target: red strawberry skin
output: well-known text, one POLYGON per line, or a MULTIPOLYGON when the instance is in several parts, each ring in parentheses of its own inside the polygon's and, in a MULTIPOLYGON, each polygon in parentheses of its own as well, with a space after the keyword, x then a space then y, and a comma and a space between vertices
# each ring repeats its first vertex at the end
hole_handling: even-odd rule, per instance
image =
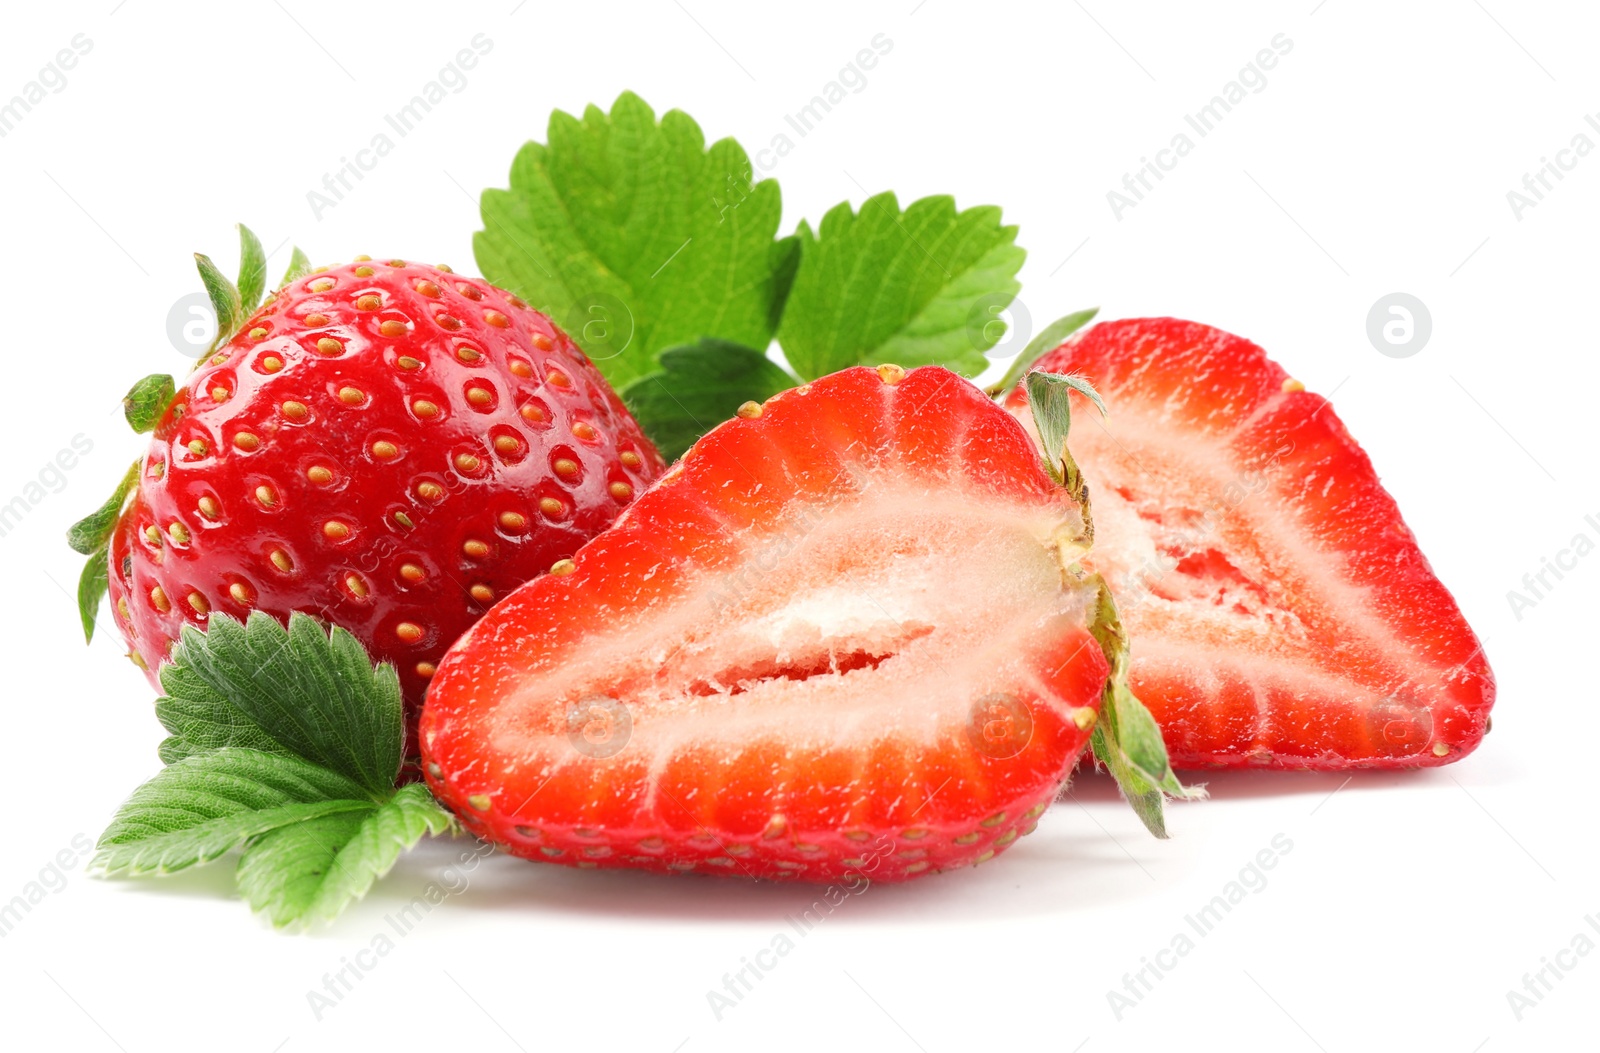
POLYGON ((135 496, 119 520, 111 545, 110 593, 117 625, 151 680, 185 625, 204 629, 213 610, 241 618, 255 608, 282 618, 299 609, 349 629, 375 658, 396 664, 412 719, 443 650, 500 596, 546 570, 607 525, 665 466, 594 366, 548 318, 488 284, 423 264, 362 260, 297 279, 274 296, 229 342, 192 372, 153 433, 135 496))
MULTIPOLYGON (((1042 358, 1035 369, 1083 375, 1102 393, 1110 412, 1103 421, 1081 403, 1072 448, 1091 490, 1096 527, 1094 562, 1111 584, 1132 642, 1131 686, 1161 724, 1171 760, 1178 767, 1257 767, 1328 770, 1430 766, 1453 762, 1475 749, 1487 728, 1495 683, 1482 649, 1450 593, 1435 576, 1368 458, 1324 398, 1307 392, 1255 344, 1220 330, 1174 318, 1102 322, 1042 358)), ((1027 420, 1027 402, 1019 390, 1008 395, 1008 407, 1027 420)))
POLYGON ((898 880, 986 860, 1032 829, 1087 743, 1109 667, 1088 629, 1092 594, 1061 558, 1063 539, 1082 535, 1081 513, 1043 471, 1037 451, 1019 424, 965 380, 937 367, 850 369, 776 396, 709 433, 606 531, 578 551, 572 572, 539 578, 513 593, 450 650, 431 689, 420 727, 428 785, 476 833, 529 860, 827 882, 855 873, 873 880, 898 880))

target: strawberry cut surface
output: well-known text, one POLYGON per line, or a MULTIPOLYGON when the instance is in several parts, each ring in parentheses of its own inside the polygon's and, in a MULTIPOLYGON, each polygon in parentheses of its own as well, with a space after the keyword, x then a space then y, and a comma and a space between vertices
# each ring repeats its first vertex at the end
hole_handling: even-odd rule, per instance
MULTIPOLYGON (((1307 392, 1255 344, 1214 328, 1172 318, 1104 322, 1074 337, 1035 364, 1042 371, 1080 374, 1097 388, 1110 410, 1103 422, 1087 411, 1073 434, 1073 452, 1090 489, 1095 527, 1093 563, 1110 583, 1131 641, 1131 687, 1159 721, 1172 763, 1176 767, 1403 768, 1449 763, 1475 749, 1486 730, 1495 684, 1481 647, 1448 590, 1438 581, 1370 462, 1324 398, 1307 392)), ((1008 394, 1006 405, 1032 426, 1021 388, 1008 394)))
POLYGON ((569 565, 514 592, 453 646, 431 687, 421 726, 425 774, 433 791, 476 833, 523 857, 558 863, 825 881, 855 871, 875 880, 896 880, 986 860, 1031 830, 1089 740, 1109 665, 1091 631, 1099 590, 1076 564, 1085 525, 1079 507, 1047 474, 1025 429, 968 382, 937 366, 905 371, 856 367, 778 395, 710 432, 569 565))

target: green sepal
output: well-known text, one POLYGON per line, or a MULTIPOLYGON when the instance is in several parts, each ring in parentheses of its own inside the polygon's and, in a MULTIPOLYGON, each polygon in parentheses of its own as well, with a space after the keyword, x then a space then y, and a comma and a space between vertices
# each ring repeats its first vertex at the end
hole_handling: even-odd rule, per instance
POLYGON ((67 532, 68 545, 75 551, 84 555, 92 555, 101 552, 109 540, 128 494, 137 482, 141 461, 135 461, 109 499, 92 513, 72 525, 67 532))
POLYGON ((237 330, 245 317, 238 289, 205 254, 195 253, 196 265, 216 316, 217 331, 211 346, 212 351, 228 341, 237 330))
POLYGON ((286 286, 304 277, 312 272, 312 266, 307 256, 298 246, 293 246, 290 263, 283 277, 279 283, 279 288, 286 286))
MULTIPOLYGON (((1102 706, 1090 741, 1095 758, 1109 770, 1137 815, 1154 837, 1167 838, 1164 820, 1164 798, 1195 799, 1205 796, 1203 789, 1183 787, 1171 769, 1158 724, 1128 686, 1128 642, 1112 593, 1100 574, 1088 572, 1076 561, 1064 568, 1071 577, 1098 588, 1090 630, 1111 668, 1102 692, 1102 706)), ((1075 543, 1092 545, 1093 525, 1088 489, 1067 444, 1071 420, 1070 394, 1082 393, 1104 414, 1105 406, 1091 385, 1080 377, 1034 371, 1026 375, 1025 386, 1032 417, 1044 451, 1044 464, 1054 479, 1068 490, 1081 509, 1085 529, 1075 543)))
POLYGON ((1109 770, 1129 803, 1149 831, 1158 838, 1167 838, 1164 817, 1164 802, 1167 797, 1182 800, 1204 799, 1204 787, 1184 787, 1171 769, 1158 723, 1127 685, 1129 645, 1111 591, 1099 574, 1090 574, 1085 580, 1098 586, 1095 615, 1090 630, 1112 668, 1103 690, 1101 711, 1091 741, 1095 758, 1109 770))
POLYGON ((1014 359, 1001 380, 987 390, 992 397, 1002 397, 1018 384, 1029 368, 1043 356, 1061 345, 1069 336, 1083 327, 1097 315, 1099 308, 1095 307, 1071 313, 1053 322, 1038 333, 1014 359))
POLYGON ((240 322, 254 312, 260 304, 265 289, 267 260, 262 244, 254 233, 245 224, 238 224, 240 239, 240 266, 237 287, 242 313, 240 322))
POLYGON ((77 601, 86 644, 92 641, 100 602, 107 592, 109 583, 109 560, 106 552, 98 551, 89 556, 80 575, 77 592, 77 601))
POLYGON ((1093 542, 1093 528, 1089 505, 1089 491, 1068 446, 1071 418, 1070 392, 1076 391, 1090 399, 1104 416, 1105 407, 1099 395, 1087 381, 1080 377, 1035 371, 1026 375, 1025 385, 1031 413, 1045 454, 1044 459, 1046 469, 1055 480, 1066 488, 1082 509, 1087 525, 1086 540, 1093 542))
POLYGON ((122 402, 127 422, 134 431, 141 434, 152 431, 171 402, 176 389, 174 380, 169 374, 152 374, 135 383, 123 398, 122 402))

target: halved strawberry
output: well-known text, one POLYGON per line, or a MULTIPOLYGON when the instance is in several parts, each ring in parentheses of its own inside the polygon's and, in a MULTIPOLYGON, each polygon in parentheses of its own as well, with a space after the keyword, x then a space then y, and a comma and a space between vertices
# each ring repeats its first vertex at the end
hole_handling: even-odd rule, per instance
POLYGON ((570 563, 514 592, 453 646, 431 686, 420 729, 428 784, 471 830, 521 856, 565 864, 711 872, 823 881, 854 871, 880 881, 984 861, 1032 829, 1089 740, 1109 668, 1097 638, 1113 620, 1100 583, 1079 566, 1086 526, 1074 497, 1051 478, 1021 426, 968 382, 936 366, 909 372, 886 366, 849 369, 742 409, 739 417, 713 430, 570 563))
MULTIPOLYGON (((1096 527, 1094 564, 1110 582, 1132 643, 1131 686, 1159 720, 1173 765, 1329 769, 1437 765, 1458 759, 1476 747, 1486 729, 1495 686, 1481 647, 1447 589, 1437 580, 1369 461, 1324 398, 1309 393, 1251 342, 1201 324, 1171 319, 1138 319, 1098 324, 1039 360, 1037 368, 1082 375, 1105 397, 1110 416, 1074 432, 1073 450, 1092 495, 1096 527)), ((1009 409, 1031 421, 1021 386, 1008 396, 1009 409)))

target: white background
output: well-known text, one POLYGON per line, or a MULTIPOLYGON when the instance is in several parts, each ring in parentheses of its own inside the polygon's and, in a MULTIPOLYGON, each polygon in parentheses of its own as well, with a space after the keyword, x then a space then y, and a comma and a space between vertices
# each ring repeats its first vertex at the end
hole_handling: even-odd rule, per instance
POLYGON ((1191 317, 1253 337, 1338 411, 1372 456, 1430 558, 1482 636, 1501 687, 1494 730, 1478 753, 1451 768, 1391 775, 1252 774, 1212 778, 1210 802, 1172 808, 1170 842, 1149 840, 1103 778, 1086 777, 1023 844, 990 865, 850 898, 718 1022, 705 997, 810 902, 807 889, 564 869, 490 858, 318 1021, 306 999, 471 842, 419 850, 332 929, 305 936, 276 934, 232 898, 225 864, 160 881, 106 882, 84 876, 84 859, 0 941, 0 1024, 8 1048, 300 1050, 370 1048, 385 1040, 420 1048, 680 1050, 1264 1049, 1496 1051, 1594 1049, 1600 952, 1584 958, 1518 1021, 1506 997, 1600 914, 1592 809, 1597 555, 1517 618, 1506 595, 1600 516, 1595 472, 1595 246, 1600 157, 1584 157, 1544 201, 1516 216, 1506 193, 1573 139, 1600 105, 1592 6, 1466 0, 1195 4, 748 4, 693 0, 644 5, 242 2, 15 5, 0 34, 0 101, 23 86, 78 32, 94 43, 68 79, 0 140, 0 328, 6 384, 0 504, 16 496, 79 431, 94 448, 0 543, 8 807, 0 902, 20 893, 80 833, 95 837, 126 793, 158 768, 151 691, 106 632, 85 652, 68 592, 80 567, 61 531, 106 495, 141 444, 122 425, 117 400, 135 377, 187 366, 166 338, 169 307, 198 288, 191 251, 233 263, 233 222, 248 221, 272 249, 291 236, 319 263, 367 253, 443 261, 469 271, 478 191, 503 184, 516 147, 543 134, 550 109, 609 103, 625 87, 759 151, 785 130, 784 227, 880 189, 1002 205, 1028 251, 1022 299, 1037 325, 1075 308, 1191 317), (494 50, 338 207, 315 217, 306 197, 479 32, 494 50), (1143 202, 1116 218, 1105 196, 1280 32, 1294 48, 1143 202), (1294 846, 1251 894, 1118 1021, 1106 999, 1281 832, 1294 846), (1413 358, 1381 356, 1364 332, 1369 307, 1396 290, 1418 295, 1432 312, 1433 337, 1413 358), (880 32, 894 44, 867 79, 803 139, 784 123, 880 32))

